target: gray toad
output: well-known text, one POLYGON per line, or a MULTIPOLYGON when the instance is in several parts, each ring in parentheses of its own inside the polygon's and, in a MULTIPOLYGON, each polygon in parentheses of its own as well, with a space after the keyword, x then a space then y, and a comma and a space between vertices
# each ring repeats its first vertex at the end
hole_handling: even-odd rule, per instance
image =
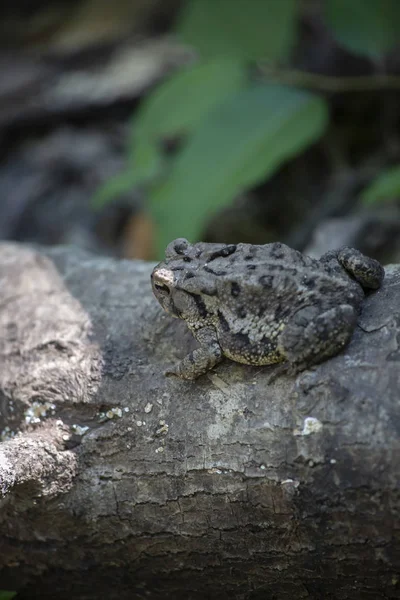
POLYGON ((338 353, 350 341, 365 295, 364 289, 379 289, 384 277, 384 270, 380 263, 349 247, 329 252, 318 260, 305 256, 281 243, 261 245, 240 244, 234 245, 201 243, 191 244, 186 239, 177 239, 169 244, 166 250, 166 259, 155 267, 151 277, 154 294, 166 312, 185 321, 200 345, 169 372, 184 379, 194 379, 211 369, 225 356, 237 362, 252 365, 267 365, 287 360, 290 373, 297 373, 338 353))

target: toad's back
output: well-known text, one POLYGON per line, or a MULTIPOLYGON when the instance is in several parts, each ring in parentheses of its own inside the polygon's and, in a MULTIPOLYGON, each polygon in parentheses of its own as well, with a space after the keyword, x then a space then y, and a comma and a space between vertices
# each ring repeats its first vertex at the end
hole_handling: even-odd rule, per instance
POLYGON ((236 251, 227 257, 211 255, 206 251, 201 255, 199 269, 204 269, 208 276, 213 277, 217 290, 219 303, 230 304, 245 300, 248 306, 253 304, 258 313, 267 311, 275 314, 277 310, 281 312, 292 312, 303 306, 318 303, 326 305, 346 302, 358 308, 364 297, 363 289, 334 258, 325 263, 307 256, 280 243, 273 243, 262 246, 243 244, 237 244, 236 251))

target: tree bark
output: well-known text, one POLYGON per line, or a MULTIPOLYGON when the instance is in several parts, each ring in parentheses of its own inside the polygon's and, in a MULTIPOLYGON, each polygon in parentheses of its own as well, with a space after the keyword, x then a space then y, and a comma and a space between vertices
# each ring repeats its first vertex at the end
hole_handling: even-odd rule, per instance
POLYGON ((152 295, 149 278, 152 264, 97 258, 72 248, 37 249, 4 242, 0 247, 0 426, 3 441, 0 445, 0 589, 18 590, 17 600, 36 598, 188 600, 220 599, 257 600, 400 598, 400 441, 400 300, 400 267, 388 267, 383 288, 368 297, 350 345, 340 355, 294 378, 283 376, 269 384, 274 367, 251 368, 227 361, 194 383, 163 377, 166 368, 196 344, 184 324, 165 315, 152 295))

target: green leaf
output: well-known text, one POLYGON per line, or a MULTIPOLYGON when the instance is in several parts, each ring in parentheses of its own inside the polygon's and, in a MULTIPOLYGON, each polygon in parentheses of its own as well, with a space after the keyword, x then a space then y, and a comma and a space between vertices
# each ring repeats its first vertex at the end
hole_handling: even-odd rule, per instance
POLYGON ((91 203, 94 209, 99 209, 111 202, 119 196, 134 188, 138 183, 138 179, 134 171, 126 170, 111 178, 95 192, 91 200, 91 203))
POLYGON ((370 205, 378 202, 396 200, 400 199, 400 166, 396 166, 382 172, 361 194, 361 200, 365 203, 370 205))
POLYGON ((16 596, 17 592, 11 591, 1 591, 0 589, 0 600, 11 600, 16 596))
POLYGON ((94 209, 99 209, 111 202, 123 194, 140 186, 144 186, 156 180, 163 172, 164 161, 160 152, 155 146, 148 144, 144 140, 138 144, 134 165, 130 166, 110 179, 96 191, 91 201, 94 209))
POLYGON ((215 106, 221 103, 233 93, 245 86, 246 82, 246 72, 241 62, 236 60, 219 59, 191 67, 177 73, 155 89, 148 99, 143 102, 133 122, 133 132, 132 145, 134 149, 140 136, 148 136, 149 140, 159 142, 160 138, 191 132, 205 115, 215 106))
POLYGON ((246 84, 246 71, 238 60, 219 59, 181 71, 155 89, 148 99, 143 102, 133 122, 133 130, 129 148, 129 166, 127 170, 112 178, 95 193, 92 203, 95 208, 100 208, 122 194, 127 192, 137 186, 147 185, 163 174, 166 161, 161 151, 161 140, 166 137, 191 132, 208 112, 246 84))
POLYGON ((203 57, 214 56, 229 56, 249 60, 265 59, 274 60, 286 59, 290 52, 295 41, 296 32, 297 0, 187 0, 183 7, 177 26, 177 33, 187 43, 197 48, 203 57))
POLYGON ((325 9, 327 22, 337 41, 350 51, 356 54, 366 55, 372 58, 377 59, 389 52, 399 43, 400 35, 400 0, 326 0, 325 9))
POLYGON ((150 195, 150 208, 159 229, 158 251, 162 251, 169 241, 177 237, 187 237, 193 241, 198 239, 206 223, 214 211, 232 201, 237 194, 272 175, 283 163, 300 152, 320 137, 327 124, 327 109, 324 101, 313 94, 287 87, 271 85, 259 85, 237 93, 216 109, 195 133, 177 158, 169 177, 163 184, 156 187, 150 195))

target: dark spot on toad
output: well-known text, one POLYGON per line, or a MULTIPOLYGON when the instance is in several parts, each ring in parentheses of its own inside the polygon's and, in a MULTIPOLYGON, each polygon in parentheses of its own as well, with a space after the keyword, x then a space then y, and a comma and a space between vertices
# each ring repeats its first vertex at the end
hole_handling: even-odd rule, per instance
POLYGON ((245 319, 247 315, 247 312, 244 306, 239 306, 237 312, 238 317, 242 319, 245 319))
POLYGON ((318 291, 320 296, 329 296, 332 292, 332 287, 328 282, 326 283, 321 285, 318 291))
POLYGON ((276 272, 286 272, 288 270, 286 266, 276 263, 273 266, 273 271, 276 272))
POLYGON ((260 343, 267 352, 275 351, 276 347, 276 343, 273 339, 268 336, 263 336, 260 341, 260 343))
POLYGON ((223 331, 228 332, 230 331, 230 328, 228 323, 223 314, 219 309, 217 312, 219 322, 223 331))
POLYGON ((221 257, 227 257, 231 255, 236 251, 237 247, 237 246, 233 244, 231 245, 227 245, 212 253, 209 259, 209 262, 221 257))
POLYGON ((190 294, 194 300, 199 313, 200 317, 205 318, 208 316, 208 312, 204 303, 200 296, 196 294, 190 294))
POLYGON ((179 255, 183 255, 185 252, 187 248, 187 243, 183 242, 182 242, 174 245, 174 251, 179 255))
POLYGON ((241 289, 238 283, 236 282, 232 282, 231 287, 231 294, 233 297, 237 297, 240 294, 241 290, 241 289))
POLYGON ((248 348, 250 345, 250 340, 248 334, 242 333, 243 332, 239 332, 235 334, 235 338, 238 344, 238 346, 240 346, 244 348, 248 348))
POLYGON ((227 273, 227 271, 223 270, 218 271, 211 268, 205 265, 204 270, 207 272, 216 276, 225 276, 227 273))
POLYGON ((259 278, 259 283, 264 287, 269 288, 272 286, 273 280, 273 276, 271 275, 264 275, 259 278))
POLYGON ((309 289, 311 289, 310 290, 315 288, 316 282, 315 278, 309 277, 305 277, 303 280, 303 285, 309 289))
POLYGON ((291 308, 283 305, 279 303, 275 310, 274 317, 274 322, 278 324, 279 324, 290 314, 291 310, 291 308))

